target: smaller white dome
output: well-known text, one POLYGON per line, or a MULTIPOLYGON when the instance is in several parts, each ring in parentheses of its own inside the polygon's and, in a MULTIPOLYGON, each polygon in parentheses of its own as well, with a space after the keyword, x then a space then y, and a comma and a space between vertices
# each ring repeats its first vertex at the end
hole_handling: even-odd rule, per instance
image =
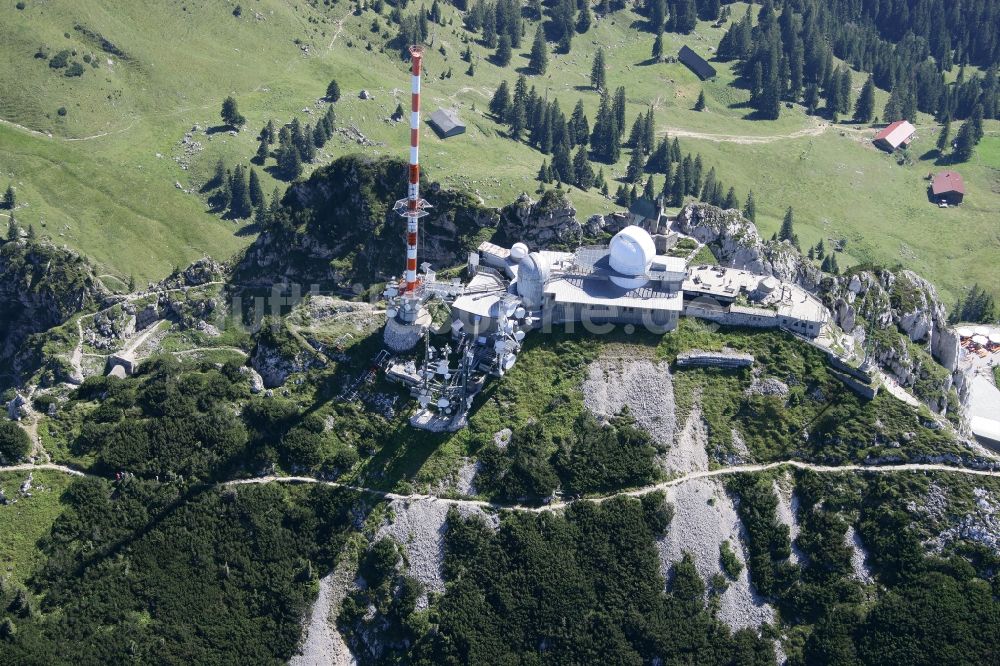
POLYGON ((647 231, 635 225, 625 227, 612 238, 610 245, 610 264, 612 269, 621 274, 629 276, 638 276, 646 274, 656 254, 655 244, 647 231))
POLYGON ((522 242, 517 242, 510 248, 510 257, 516 262, 520 262, 528 256, 529 250, 527 245, 522 242))

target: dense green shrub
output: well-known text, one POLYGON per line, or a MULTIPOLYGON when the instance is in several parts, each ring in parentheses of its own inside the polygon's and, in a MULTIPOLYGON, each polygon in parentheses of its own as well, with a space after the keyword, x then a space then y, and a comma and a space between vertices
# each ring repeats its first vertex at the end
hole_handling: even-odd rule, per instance
POLYGON ((26 457, 30 451, 31 443, 27 433, 15 423, 3 419, 0 423, 0 464, 7 465, 15 463, 26 457))
MULTIPOLYGON (((414 647, 397 657, 414 664, 603 663, 630 664, 648 663, 657 657, 668 663, 731 664, 766 664, 774 661, 772 644, 748 631, 732 634, 706 610, 704 587, 689 556, 677 565, 668 592, 661 572, 652 527, 646 522, 643 504, 633 499, 615 499, 599 505, 587 502, 575 503, 562 515, 505 514, 496 533, 479 518, 461 519, 456 510, 449 513, 445 543, 446 594, 430 607, 437 629, 420 634, 414 647)), ((375 663, 367 654, 361 653, 361 663, 375 663)))
POLYGON ((600 425, 589 412, 585 412, 577 419, 572 436, 562 441, 556 460, 556 468, 567 492, 574 493, 601 492, 626 487, 643 485, 655 479, 657 472, 655 461, 656 450, 648 433, 636 427, 634 420, 626 410, 605 426, 600 425))
POLYGON ((17 637, 0 651, 1 663, 117 663, 124 659, 138 662, 220 664, 286 662, 294 653, 300 637, 302 620, 315 593, 315 578, 330 570, 344 542, 351 508, 359 498, 343 491, 320 487, 259 486, 182 492, 177 486, 133 479, 115 486, 103 480, 83 479, 74 482, 65 493, 66 508, 40 546, 47 559, 32 581, 33 591, 43 596, 41 613, 30 618, 16 617, 17 637))

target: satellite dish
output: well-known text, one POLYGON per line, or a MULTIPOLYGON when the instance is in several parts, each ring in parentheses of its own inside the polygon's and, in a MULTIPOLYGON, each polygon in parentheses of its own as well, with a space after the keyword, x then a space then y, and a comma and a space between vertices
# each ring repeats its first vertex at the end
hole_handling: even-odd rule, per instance
POLYGON ((507 317, 514 315, 518 307, 518 306, 516 301, 511 301, 504 304, 504 313, 507 317))
POLYGON ((519 330, 514 333, 514 338, 517 342, 521 342, 524 339, 526 335, 524 331, 523 330, 519 330))
POLYGON ((436 373, 443 375, 448 375, 448 365, 446 361, 441 361, 437 366, 436 373))
POLYGON ((419 395, 418 400, 419 405, 423 408, 427 407, 430 401, 430 397, 427 393, 423 393, 419 395))
POLYGON ((526 314, 526 310, 522 307, 518 307, 514 312, 514 317, 518 319, 522 319, 524 318, 526 314))
POLYGON ((504 353, 506 349, 506 343, 502 340, 497 340, 494 344, 494 348, 495 352, 499 354, 504 353))
POLYGON ((449 407, 450 403, 450 402, 447 398, 441 397, 437 402, 437 406, 442 409, 449 407))
POLYGON ((506 371, 512 368, 516 361, 516 356, 512 354, 507 356, 506 356, 503 362, 503 366, 506 371))
POLYGON ((398 290, 396 287, 392 286, 393 287, 388 287, 385 292, 388 297, 394 297, 398 295, 398 290))
POLYGON ((387 317, 391 319, 396 317, 397 313, 398 312, 396 308, 388 308, 386 312, 387 316, 387 317))

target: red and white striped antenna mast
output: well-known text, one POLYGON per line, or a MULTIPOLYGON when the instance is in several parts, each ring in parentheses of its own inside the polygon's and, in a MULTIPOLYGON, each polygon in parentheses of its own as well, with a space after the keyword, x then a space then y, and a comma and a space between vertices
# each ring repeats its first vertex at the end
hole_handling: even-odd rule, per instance
POLYGON ((411 313, 415 317, 420 304, 420 284, 417 273, 418 220, 429 213, 425 209, 431 206, 419 196, 419 144, 421 69, 423 50, 421 46, 413 45, 408 49, 411 56, 411 89, 412 95, 410 121, 410 139, 408 197, 395 202, 394 211, 407 220, 406 241, 406 267, 404 280, 401 285, 404 303, 400 313, 404 318, 411 313))

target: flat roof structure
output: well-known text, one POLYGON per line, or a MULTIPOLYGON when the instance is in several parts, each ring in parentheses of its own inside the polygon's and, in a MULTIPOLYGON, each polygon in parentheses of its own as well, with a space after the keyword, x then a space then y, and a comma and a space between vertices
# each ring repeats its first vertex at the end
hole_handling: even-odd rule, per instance
POLYGON ((683 310, 683 295, 681 291, 667 291, 648 285, 633 289, 624 289, 599 276, 577 276, 567 275, 552 279, 545 285, 544 293, 558 303, 603 307, 632 308, 647 310, 670 311, 679 312, 683 310))
POLYGON ((752 305, 732 305, 729 312, 759 316, 775 316, 802 321, 824 323, 828 320, 827 310, 817 298, 798 285, 779 281, 770 276, 760 275, 745 270, 707 265, 690 267, 688 277, 683 284, 683 289, 688 298, 701 296, 731 302, 743 293, 751 297, 752 305))

